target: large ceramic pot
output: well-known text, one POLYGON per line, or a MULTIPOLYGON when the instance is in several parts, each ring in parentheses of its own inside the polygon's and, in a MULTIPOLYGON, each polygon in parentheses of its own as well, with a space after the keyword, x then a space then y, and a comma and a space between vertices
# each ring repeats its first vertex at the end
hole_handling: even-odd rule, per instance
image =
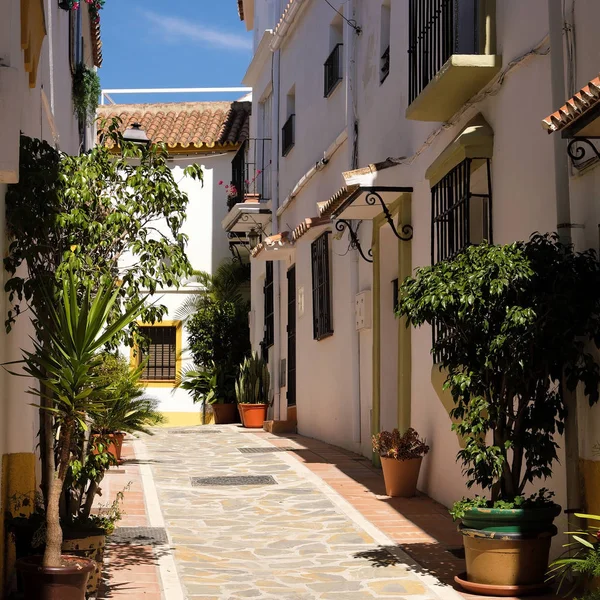
POLYGON ((421 465, 422 461, 422 457, 405 460, 399 460, 387 457, 381 457, 381 461, 383 472, 386 494, 393 497, 411 497, 415 495, 421 465))
POLYGON ((548 563, 551 538, 558 532, 552 522, 561 510, 557 504, 537 509, 500 509, 476 508, 468 510, 463 519, 459 529, 463 536, 467 571, 465 580, 458 577, 456 581, 471 591, 477 590, 468 584, 483 584, 486 594, 503 596, 532 592, 543 585, 548 563))
POLYGON ((93 530, 88 532, 76 531, 65 531, 62 547, 62 551, 66 554, 92 560, 95 566, 94 570, 90 573, 86 587, 86 595, 88 599, 93 599, 97 598, 102 574, 105 545, 105 532, 101 530, 93 530))
POLYGON ((236 420, 237 409, 235 404, 231 403, 223 404, 214 403, 216 404, 212 404, 212 408, 214 416, 214 420, 215 424, 225 424, 234 423, 236 420))
POLYGON ((262 428, 267 416, 268 404, 246 404, 240 403, 238 405, 243 425, 247 428, 262 428))
POLYGON ((95 565, 94 561, 80 557, 63 555, 62 560, 63 564, 59 567, 42 567, 43 556, 26 557, 18 560, 16 566, 22 577, 24 596, 27 600, 85 600, 86 586, 89 575, 94 571, 95 565))
MULTIPOLYGON (((112 454, 120 464, 121 460, 122 446, 124 438, 126 434, 122 432, 117 432, 103 436, 109 439, 108 444, 106 452, 112 454)), ((98 455, 98 450, 94 447, 93 453, 98 455)), ((100 434, 93 434, 93 437, 100 437, 100 434)))

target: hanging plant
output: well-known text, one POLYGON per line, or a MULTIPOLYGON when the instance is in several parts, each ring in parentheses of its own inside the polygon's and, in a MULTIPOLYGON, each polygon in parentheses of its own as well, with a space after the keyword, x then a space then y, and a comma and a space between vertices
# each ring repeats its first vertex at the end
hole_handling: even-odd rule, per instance
POLYGON ((75 114, 81 122, 91 123, 95 115, 98 104, 101 91, 100 79, 96 71, 82 63, 78 63, 73 78, 72 94, 75 114))

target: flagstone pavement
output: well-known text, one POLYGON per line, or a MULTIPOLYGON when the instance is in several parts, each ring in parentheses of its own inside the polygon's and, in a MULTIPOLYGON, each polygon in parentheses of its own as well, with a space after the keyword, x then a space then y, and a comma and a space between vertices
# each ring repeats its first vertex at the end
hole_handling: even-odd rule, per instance
MULTIPOLYGON (((149 507, 146 488, 146 510, 164 523, 179 582, 171 580, 167 590, 163 584, 162 594, 167 600, 274 599, 300 600, 321 599, 363 600, 377 598, 410 598, 414 600, 452 600, 460 598, 455 591, 425 573, 398 546, 388 553, 390 539, 365 518, 336 491, 294 457, 288 449, 304 450, 304 446, 291 439, 285 440, 285 447, 278 450, 271 442, 280 439, 268 434, 256 434, 235 425, 157 430, 154 436, 133 443, 138 462, 149 467, 159 506, 149 507), (268 476, 271 482, 234 480, 234 485, 214 485, 221 481, 208 481, 209 485, 192 486, 193 478, 224 477, 231 476, 268 476)), ((113 546, 108 549, 109 574, 116 578, 118 585, 105 592, 104 598, 157 598, 157 590, 152 588, 156 570, 160 570, 160 558, 155 557, 140 580, 124 556, 113 546), (125 577, 114 563, 119 554, 125 577)), ((135 520, 134 525, 153 525, 150 514, 146 521, 135 520)), ((119 475, 126 478, 138 475, 130 470, 119 475)), ((130 525, 127 515, 121 526, 130 525)))

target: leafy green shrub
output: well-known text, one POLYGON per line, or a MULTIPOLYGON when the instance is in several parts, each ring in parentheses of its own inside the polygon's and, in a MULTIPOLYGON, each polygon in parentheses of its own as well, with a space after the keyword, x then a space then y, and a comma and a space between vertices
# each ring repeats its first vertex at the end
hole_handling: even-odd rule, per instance
POLYGON ((434 352, 443 359, 439 367, 447 372, 444 388, 451 392, 454 403, 451 415, 456 421, 452 428, 464 439, 464 448, 458 453, 469 488, 475 484, 492 491, 491 501, 512 501, 523 493, 526 484, 551 476, 558 446, 555 435, 563 433, 566 410, 561 381, 572 391, 580 380, 591 405, 597 402, 599 394, 600 369, 586 346, 591 341, 600 344, 600 265, 594 251, 578 253, 559 242, 557 236, 535 234, 529 241, 497 246, 486 243, 468 248, 452 259, 419 269, 414 278, 407 278, 400 288, 398 314, 407 317, 407 325, 437 324, 444 333, 436 338, 434 352))
POLYGON ((271 404, 271 386, 270 375, 267 363, 255 351, 240 365, 238 378, 235 384, 235 389, 237 402, 241 404, 271 404))
POLYGON ((87 123, 91 123, 95 117, 101 91, 100 79, 96 71, 82 63, 78 63, 73 74, 72 95, 75 114, 80 122, 87 123))
POLYGON ((393 458, 397 460, 407 460, 419 458, 427 454, 430 448, 419 436, 416 430, 412 428, 408 428, 404 434, 400 434, 399 430, 395 428, 392 432, 384 431, 377 434, 373 435, 372 440, 373 449, 382 457, 393 458))

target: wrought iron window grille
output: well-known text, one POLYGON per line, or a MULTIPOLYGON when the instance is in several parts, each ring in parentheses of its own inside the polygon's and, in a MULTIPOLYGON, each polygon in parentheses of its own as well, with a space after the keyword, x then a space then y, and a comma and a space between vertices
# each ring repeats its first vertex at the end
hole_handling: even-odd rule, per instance
POLYGON ((413 102, 453 54, 479 54, 479 0, 409 0, 409 104, 413 102))
POLYGON ((296 405, 296 270, 294 265, 287 271, 288 297, 288 312, 287 335, 288 340, 287 349, 287 402, 288 406, 292 406, 296 405))
POLYGON ((287 156, 295 144, 295 114, 291 114, 282 128, 282 155, 283 157, 287 156))
POLYGON ((264 327, 263 350, 265 351, 274 344, 274 282, 273 271, 274 269, 272 261, 266 261, 266 274, 264 286, 264 327))
MULTIPOLYGON (((469 159, 461 162, 438 182, 432 189, 431 252, 431 260, 432 264, 445 260, 451 259, 471 245, 486 240, 493 244, 492 210, 491 159, 469 159), (476 193, 472 189, 472 170, 474 161, 484 163, 478 168, 485 169, 484 191, 476 193)), ((449 334, 448 330, 438 323, 432 325, 432 347, 449 334)), ((438 350, 433 352, 434 363, 441 363, 444 357, 438 350)))
POLYGON ((342 79, 341 54, 342 43, 338 43, 334 48, 324 64, 324 97, 326 98, 330 96, 338 84, 342 79))
POLYGON ((311 243, 312 276, 313 318, 313 339, 320 340, 333 335, 332 305, 331 298, 330 264, 329 243, 331 232, 325 232, 311 243))
POLYGON ((384 52, 381 57, 380 80, 381 84, 386 80, 389 74, 390 70, 390 47, 389 44, 384 52))
POLYGON ((256 139, 252 138, 244 141, 232 160, 232 166, 231 187, 234 192, 228 196, 228 208, 231 209, 235 204, 244 202, 247 196, 255 196, 258 201, 266 201, 270 199, 271 185, 271 138, 256 139))
POLYGON ((140 332, 148 342, 148 346, 140 346, 139 359, 141 364, 145 361, 147 361, 141 377, 141 381, 174 381, 176 377, 177 351, 176 345, 177 331, 176 326, 140 326, 140 332))

